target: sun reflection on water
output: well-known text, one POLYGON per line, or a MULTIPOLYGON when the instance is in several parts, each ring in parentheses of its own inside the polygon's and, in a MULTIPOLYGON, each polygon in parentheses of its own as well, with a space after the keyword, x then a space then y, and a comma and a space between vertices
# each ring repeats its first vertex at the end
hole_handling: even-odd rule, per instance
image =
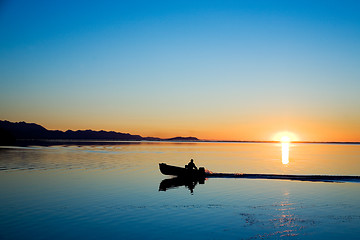
POLYGON ((277 237, 279 238, 292 237, 299 235, 299 230, 301 230, 301 226, 298 223, 302 221, 292 212, 295 210, 294 204, 290 201, 289 191, 285 191, 283 194, 283 201, 277 204, 278 208, 277 210, 279 213, 276 218, 272 219, 273 225, 274 223, 274 228, 278 230, 275 235, 279 236, 277 237))
POLYGON ((286 165, 287 164, 289 163, 289 142, 282 142, 282 164, 286 165))

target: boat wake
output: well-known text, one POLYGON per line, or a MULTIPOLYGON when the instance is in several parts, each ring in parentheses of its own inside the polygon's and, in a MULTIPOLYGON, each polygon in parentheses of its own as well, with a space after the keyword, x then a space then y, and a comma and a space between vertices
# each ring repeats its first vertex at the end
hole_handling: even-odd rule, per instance
POLYGON ((235 178, 258 179, 266 179, 289 180, 302 181, 325 182, 359 182, 360 184, 360 176, 349 176, 327 175, 294 175, 272 174, 256 174, 234 173, 214 173, 210 171, 206 171, 206 178, 235 178))

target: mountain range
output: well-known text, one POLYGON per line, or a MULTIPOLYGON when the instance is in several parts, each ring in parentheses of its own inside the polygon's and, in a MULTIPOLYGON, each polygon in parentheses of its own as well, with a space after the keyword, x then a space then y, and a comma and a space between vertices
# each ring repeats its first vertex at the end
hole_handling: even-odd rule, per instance
POLYGON ((139 135, 133 135, 128 133, 124 133, 112 131, 108 131, 80 130, 75 131, 71 130, 64 131, 56 130, 49 130, 40 125, 33 123, 4 121, 0 120, 0 145, 11 145, 16 143, 16 141, 23 140, 105 140, 128 141, 198 141, 197 137, 177 137, 165 139, 154 137, 143 137, 139 135))

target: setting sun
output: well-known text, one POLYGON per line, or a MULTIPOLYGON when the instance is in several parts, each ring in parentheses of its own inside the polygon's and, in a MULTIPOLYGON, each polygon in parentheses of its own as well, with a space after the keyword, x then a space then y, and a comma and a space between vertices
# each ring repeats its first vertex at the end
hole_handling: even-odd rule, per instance
POLYGON ((276 134, 273 139, 274 139, 274 141, 284 142, 299 141, 298 137, 293 133, 291 132, 280 132, 276 134))

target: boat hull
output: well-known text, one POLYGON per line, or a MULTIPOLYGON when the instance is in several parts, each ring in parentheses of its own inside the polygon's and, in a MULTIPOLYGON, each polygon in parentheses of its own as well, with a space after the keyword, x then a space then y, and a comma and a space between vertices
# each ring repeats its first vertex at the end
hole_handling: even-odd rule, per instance
POLYGON ((203 177, 205 176, 205 172, 204 168, 199 168, 199 170, 196 170, 188 169, 180 167, 168 165, 164 163, 160 163, 159 166, 159 168, 162 174, 167 175, 177 176, 186 177, 203 177))

